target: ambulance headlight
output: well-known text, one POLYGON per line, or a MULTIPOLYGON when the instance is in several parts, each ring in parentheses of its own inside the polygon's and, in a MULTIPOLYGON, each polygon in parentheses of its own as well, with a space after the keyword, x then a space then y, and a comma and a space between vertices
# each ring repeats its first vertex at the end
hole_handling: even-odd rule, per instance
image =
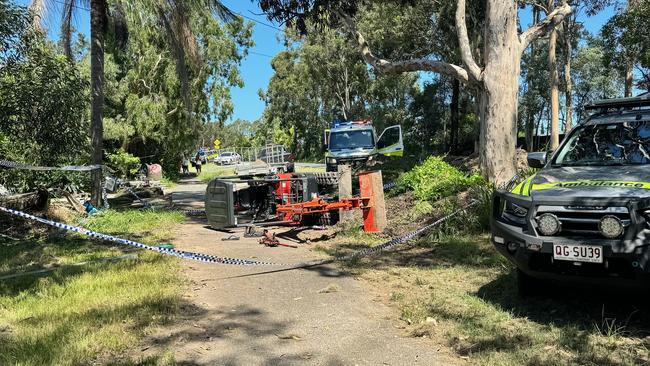
POLYGON ((558 233, 561 229, 561 223, 558 218, 554 215, 550 213, 545 213, 536 218, 539 232, 543 235, 548 236, 556 235, 554 234, 558 233))
POLYGON ((615 216, 611 215, 607 215, 602 218, 599 223, 599 229, 602 235, 610 239, 614 239, 622 235, 624 230, 623 224, 619 218, 615 216))

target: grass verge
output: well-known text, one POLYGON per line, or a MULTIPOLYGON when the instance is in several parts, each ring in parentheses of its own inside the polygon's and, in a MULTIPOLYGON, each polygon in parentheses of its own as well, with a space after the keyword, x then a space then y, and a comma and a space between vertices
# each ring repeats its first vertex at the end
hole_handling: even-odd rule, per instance
POLYGON ((160 182, 163 187, 169 189, 169 188, 173 188, 177 186, 177 180, 171 179, 168 177, 163 177, 161 181, 160 182))
MULTIPOLYGON (((0 365, 87 364, 112 360, 113 356, 135 345, 155 328, 172 320, 179 309, 183 284, 175 260, 152 253, 137 251, 138 259, 88 264, 82 267, 64 267, 45 276, 28 275, 0 282, 0 365)), ((0 238, 0 276, 7 274, 114 256, 132 249, 54 232, 49 235, 29 237, 16 240, 0 238)), ((83 226, 105 233, 127 237, 154 244, 171 238, 173 227, 184 219, 181 214, 170 212, 146 211, 108 211, 104 214, 94 216, 83 226)))
POLYGON ((431 338, 435 343, 448 345, 452 353, 473 363, 485 365, 623 365, 646 364, 650 362, 649 337, 650 311, 633 296, 555 287, 537 297, 522 299, 517 294, 513 267, 490 246, 487 234, 463 236, 432 236, 418 241, 415 246, 349 264, 352 272, 370 281, 386 300, 397 308, 410 333, 414 336, 431 338))
POLYGON ((220 166, 213 163, 203 164, 201 174, 198 175, 198 179, 206 183, 216 177, 221 176, 229 176, 235 174, 235 170, 234 166, 220 166))

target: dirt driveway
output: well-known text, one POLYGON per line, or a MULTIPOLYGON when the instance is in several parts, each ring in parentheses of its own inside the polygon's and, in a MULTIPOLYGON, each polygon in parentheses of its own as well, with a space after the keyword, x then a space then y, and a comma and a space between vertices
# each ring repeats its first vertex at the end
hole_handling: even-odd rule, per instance
MULTIPOLYGON (((185 272, 190 281, 185 296, 188 304, 184 306, 182 319, 179 323, 152 336, 152 345, 144 354, 170 348, 179 364, 246 365, 422 365, 449 364, 451 360, 439 353, 435 344, 430 339, 410 337, 399 328, 404 328, 396 313, 368 291, 360 281, 342 271, 335 265, 329 265, 297 270, 278 270, 272 267, 245 267, 184 262, 185 272)), ((251 258, 279 263, 296 263, 321 258, 325 255, 311 250, 308 245, 302 245, 297 249, 282 247, 268 248, 258 244, 256 239, 244 238, 240 229, 234 233, 242 238, 238 241, 221 241, 228 234, 208 229, 205 221, 197 219, 183 226, 174 243, 181 249, 237 258, 251 258)), ((205 185, 190 179, 174 189, 171 198, 177 208, 201 208, 205 185)))

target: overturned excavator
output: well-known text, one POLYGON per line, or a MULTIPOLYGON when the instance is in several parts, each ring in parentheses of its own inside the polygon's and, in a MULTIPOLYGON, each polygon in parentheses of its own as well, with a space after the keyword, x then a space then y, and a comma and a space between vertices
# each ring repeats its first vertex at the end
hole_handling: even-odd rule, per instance
MULTIPOLYGON (((214 229, 221 230, 242 226, 289 225, 298 226, 321 225, 332 225, 338 223, 340 210, 348 210, 361 209, 365 220, 372 217, 371 197, 361 197, 339 198, 337 190, 338 173, 283 173, 274 175, 242 177, 236 176, 215 178, 208 185, 206 190, 205 207, 209 225, 214 229)), ((364 219, 364 228, 368 231, 373 231, 370 222, 367 226, 364 219)))

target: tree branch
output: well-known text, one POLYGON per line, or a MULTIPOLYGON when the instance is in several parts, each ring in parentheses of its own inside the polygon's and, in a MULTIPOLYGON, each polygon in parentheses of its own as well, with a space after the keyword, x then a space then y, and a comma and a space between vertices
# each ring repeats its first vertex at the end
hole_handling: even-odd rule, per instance
POLYGON ((551 12, 544 20, 531 27, 519 36, 522 51, 526 49, 531 42, 548 33, 563 21, 567 16, 571 14, 573 10, 571 6, 566 3, 564 3, 551 12))
POLYGON ((462 60, 472 78, 476 81, 481 81, 482 75, 482 70, 475 61, 471 51, 468 35, 466 21, 466 17, 465 0, 458 0, 456 12, 456 28, 459 42, 459 46, 462 60))
POLYGON ((466 84, 470 84, 470 78, 467 70, 459 66, 443 62, 419 58, 402 61, 398 61, 392 62, 378 57, 374 55, 364 37, 356 28, 354 21, 348 16, 338 12, 339 17, 344 21, 356 39, 359 50, 365 62, 369 64, 379 71, 386 73, 398 73, 416 71, 429 71, 438 73, 455 78, 466 84))

